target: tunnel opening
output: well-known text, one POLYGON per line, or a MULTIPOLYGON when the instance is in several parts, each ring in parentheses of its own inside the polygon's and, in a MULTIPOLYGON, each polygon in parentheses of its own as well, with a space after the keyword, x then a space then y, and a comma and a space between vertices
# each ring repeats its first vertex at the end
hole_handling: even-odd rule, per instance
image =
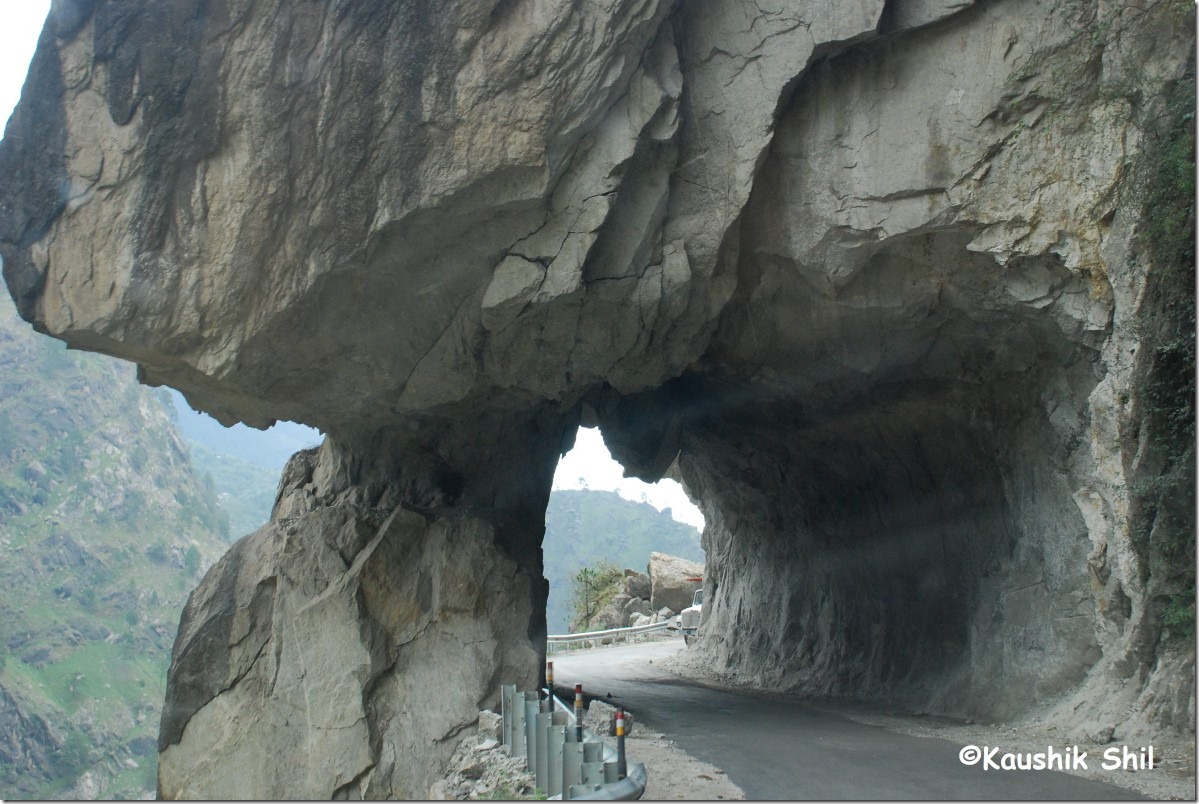
POLYGON ((545 576, 549 582, 546 622, 549 634, 562 634, 637 624, 641 618, 653 619, 662 606, 655 607, 649 583, 651 553, 663 553, 702 565, 705 561, 700 537, 704 526, 703 515, 679 482, 667 477, 652 483, 625 475, 624 469, 612 456, 598 427, 579 426, 571 449, 559 459, 546 512, 546 532, 543 546, 545 576), (610 573, 609 581, 595 581, 595 603, 578 600, 584 584, 578 573, 584 570, 610 573))

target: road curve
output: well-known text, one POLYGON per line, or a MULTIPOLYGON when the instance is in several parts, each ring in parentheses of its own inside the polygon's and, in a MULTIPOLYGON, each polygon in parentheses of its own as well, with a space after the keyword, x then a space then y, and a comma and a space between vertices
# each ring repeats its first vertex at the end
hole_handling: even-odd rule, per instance
MULTIPOLYGON (((797 697, 774 693, 723 690, 688 680, 660 669, 663 662, 683 648, 681 639, 552 655, 559 695, 569 702, 575 683, 583 683, 585 692, 623 706, 650 729, 663 733, 686 753, 723 769, 750 799, 903 800, 1144 800, 1140 795, 1120 787, 1056 771, 985 770, 980 765, 966 766, 958 759, 962 745, 944 740, 916 737, 857 722, 816 709, 797 697)), ((1099 759, 1092 753, 1088 765, 1097 766, 1099 759)))

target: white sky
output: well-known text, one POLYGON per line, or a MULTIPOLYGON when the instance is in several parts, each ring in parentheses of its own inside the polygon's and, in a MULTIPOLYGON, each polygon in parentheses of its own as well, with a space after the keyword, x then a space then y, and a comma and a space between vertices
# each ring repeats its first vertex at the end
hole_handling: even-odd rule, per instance
POLYGON ((19 98, 22 84, 49 6, 49 0, 0 0, 0 119, 6 122, 19 98))
POLYGON ((637 502, 648 502, 660 511, 669 507, 675 520, 690 524, 702 531, 704 526, 703 515, 691 501, 679 483, 666 479, 651 485, 637 479, 623 477, 623 469, 611 456, 597 428, 580 428, 574 448, 560 460, 554 479, 553 488, 558 489, 588 488, 615 491, 625 498, 637 502))
MULTIPOLYGON (((648 502, 659 510, 670 508, 674 519, 703 529, 704 523, 702 515, 677 482, 666 480, 650 485, 633 478, 624 478, 622 468, 611 457, 598 430, 583 428, 579 432, 574 449, 561 459, 554 480, 554 489, 571 489, 586 488, 618 492, 624 498, 638 502, 648 502)), ((0 0, 0 119, 6 122, 19 98, 22 84, 49 6, 49 0, 0 0)))

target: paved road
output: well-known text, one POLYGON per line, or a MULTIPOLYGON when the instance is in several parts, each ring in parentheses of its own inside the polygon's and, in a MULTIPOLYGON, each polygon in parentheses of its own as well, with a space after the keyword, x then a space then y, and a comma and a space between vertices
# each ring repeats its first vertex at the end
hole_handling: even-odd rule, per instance
MULTIPOLYGON (((672 739, 682 750, 725 771, 750 799, 1095 800, 1128 800, 1144 798, 1126 789, 1059 772, 1004 770, 983 770, 981 766, 964 766, 958 758, 962 745, 943 740, 915 737, 864 724, 817 710, 796 697, 748 691, 729 692, 688 681, 653 667, 682 648, 681 640, 552 655, 559 695, 569 702, 574 683, 584 683, 584 691, 628 708, 640 722, 672 739)), ((1099 759, 1092 753, 1087 764, 1097 768, 1099 759)))

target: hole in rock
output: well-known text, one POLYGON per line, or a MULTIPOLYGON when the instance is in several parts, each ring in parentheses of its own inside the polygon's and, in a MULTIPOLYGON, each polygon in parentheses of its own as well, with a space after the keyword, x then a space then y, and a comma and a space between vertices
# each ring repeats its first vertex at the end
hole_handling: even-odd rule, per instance
MULTIPOLYGON (((646 574, 651 551, 663 552, 703 564, 704 556, 700 541, 705 519, 680 483, 666 478, 652 484, 624 475, 624 470, 612 457, 598 428, 580 427, 573 449, 560 458, 546 515, 546 535, 543 543, 544 573, 550 585, 547 606, 547 627, 550 635, 608 627, 599 623, 605 600, 611 597, 612 589, 598 591, 598 600, 575 602, 576 579, 581 570, 610 568, 620 572, 629 569, 646 574), (590 623, 583 621, 590 612, 590 623)), ((644 600, 644 611, 649 612, 650 600, 644 600)))
POLYGON ((169 398, 177 429, 187 446, 192 462, 200 476, 211 478, 218 503, 228 520, 227 539, 233 542, 269 521, 281 474, 288 460, 298 451, 318 446, 323 438, 320 431, 295 422, 281 421, 263 432, 242 424, 226 427, 207 414, 193 409, 180 392, 167 387, 164 391, 169 398))

